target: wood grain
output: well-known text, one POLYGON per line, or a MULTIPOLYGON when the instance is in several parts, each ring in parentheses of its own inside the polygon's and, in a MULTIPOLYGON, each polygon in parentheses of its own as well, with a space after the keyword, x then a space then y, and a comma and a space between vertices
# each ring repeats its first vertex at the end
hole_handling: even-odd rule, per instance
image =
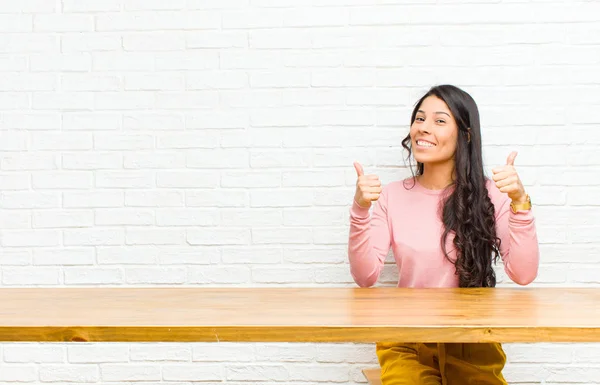
POLYGON ((381 341, 438 342, 600 342, 600 288, 506 288, 484 289, 316 288, 162 288, 46 288, 0 289, 0 341, 26 341, 189 342, 199 341, 282 342, 372 342, 381 341))

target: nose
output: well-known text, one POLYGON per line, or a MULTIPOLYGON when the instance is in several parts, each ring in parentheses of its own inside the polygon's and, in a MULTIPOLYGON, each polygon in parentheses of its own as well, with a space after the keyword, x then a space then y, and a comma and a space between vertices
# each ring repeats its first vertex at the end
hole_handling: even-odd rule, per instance
POLYGON ((422 133, 430 134, 431 132, 431 131, 428 125, 424 123, 424 124, 419 125, 419 132, 422 133))

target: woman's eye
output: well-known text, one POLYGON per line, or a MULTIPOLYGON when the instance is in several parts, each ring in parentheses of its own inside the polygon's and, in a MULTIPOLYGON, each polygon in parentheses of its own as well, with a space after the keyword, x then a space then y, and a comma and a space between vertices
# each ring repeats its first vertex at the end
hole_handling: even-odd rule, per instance
POLYGON ((424 118, 420 117, 417 117, 416 120, 421 122, 424 121, 424 118))
POLYGON ((437 122, 442 124, 446 122, 445 121, 441 119, 438 119, 437 122))

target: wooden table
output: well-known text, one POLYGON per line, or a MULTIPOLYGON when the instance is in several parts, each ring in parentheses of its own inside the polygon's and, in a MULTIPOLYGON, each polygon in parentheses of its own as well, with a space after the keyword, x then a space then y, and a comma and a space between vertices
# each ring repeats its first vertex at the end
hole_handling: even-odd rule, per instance
POLYGON ((388 341, 440 342, 600 342, 600 289, 586 288, 507 288, 485 289, 311 288, 164 288, 44 288, 0 289, 0 341, 22 341, 201 342, 235 341, 242 342, 362 342, 388 341))

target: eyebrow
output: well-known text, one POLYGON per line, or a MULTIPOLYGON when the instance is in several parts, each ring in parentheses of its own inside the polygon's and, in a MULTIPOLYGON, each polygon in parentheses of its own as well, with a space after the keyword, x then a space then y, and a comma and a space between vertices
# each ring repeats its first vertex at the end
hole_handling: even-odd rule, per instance
MULTIPOLYGON (((444 114, 448 116, 449 117, 451 116, 447 113, 442 111, 438 111, 434 113, 437 114, 444 114)), ((421 110, 416 111, 418 112, 425 113, 425 111, 421 110)))

